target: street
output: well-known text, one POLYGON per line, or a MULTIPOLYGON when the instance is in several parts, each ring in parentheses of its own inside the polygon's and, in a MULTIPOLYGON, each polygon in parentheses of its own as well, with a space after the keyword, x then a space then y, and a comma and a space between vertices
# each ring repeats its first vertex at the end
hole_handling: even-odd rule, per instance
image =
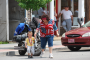
MULTIPOLYGON (((84 47, 86 48, 83 48, 79 51, 71 51, 68 49, 67 48, 63 49, 57 49, 53 50, 54 59, 53 57, 52 60, 90 60, 90 48, 88 47, 84 47)), ((4 55, 0 56, 0 60, 28 60, 27 52, 25 56, 20 56, 17 52, 15 55, 11 56, 2 56, 4 55)), ((43 57, 43 58, 38 57, 40 56, 33 56, 35 57, 29 60, 51 60, 51 58, 49 58, 48 48, 45 52, 44 56, 43 57)))

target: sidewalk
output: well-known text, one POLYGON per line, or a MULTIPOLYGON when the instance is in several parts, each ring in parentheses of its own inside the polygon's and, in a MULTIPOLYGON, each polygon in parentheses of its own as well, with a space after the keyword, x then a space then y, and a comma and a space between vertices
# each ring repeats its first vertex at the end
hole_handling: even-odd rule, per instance
MULTIPOLYGON (((14 50, 14 46, 17 46, 19 44, 17 43, 13 43, 9 44, 0 44, 0 55, 4 54, 2 55, 4 55, 8 52, 17 52, 19 50, 14 50)), ((61 37, 54 37, 53 45, 54 43, 53 48, 53 50, 58 49, 67 48, 64 46, 62 46, 61 41, 61 37)), ((46 49, 48 49, 48 45, 47 44, 46 49)))
POLYGON ((61 40, 61 36, 57 37, 55 35, 54 40, 55 41, 60 41, 61 40))

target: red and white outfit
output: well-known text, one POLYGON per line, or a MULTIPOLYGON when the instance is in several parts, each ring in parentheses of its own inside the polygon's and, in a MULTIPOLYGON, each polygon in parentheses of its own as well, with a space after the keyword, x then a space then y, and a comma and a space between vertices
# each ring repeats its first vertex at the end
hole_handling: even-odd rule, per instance
POLYGON ((58 30, 56 25, 54 21, 55 20, 50 19, 47 25, 45 25, 41 20, 41 22, 38 26, 37 30, 40 30, 40 37, 49 37, 54 35, 54 31, 57 31, 58 30))

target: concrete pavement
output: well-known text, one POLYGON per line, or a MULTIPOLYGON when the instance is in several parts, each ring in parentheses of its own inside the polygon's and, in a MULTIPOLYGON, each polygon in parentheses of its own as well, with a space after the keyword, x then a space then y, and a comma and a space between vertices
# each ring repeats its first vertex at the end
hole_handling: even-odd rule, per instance
POLYGON ((54 40, 55 41, 60 41, 61 40, 61 36, 57 37, 55 35, 54 40))
MULTIPOLYGON (((14 50, 14 46, 18 46, 18 43, 13 43, 9 44, 0 44, 0 55, 3 55, 1 54, 6 55, 6 53, 10 52, 15 52, 13 51, 17 52, 19 50, 14 50)), ((63 49, 67 47, 63 46, 62 47, 61 41, 61 37, 54 37, 53 45, 54 43, 53 47, 53 51, 55 49, 63 49)), ((46 47, 47 51, 48 49, 48 44, 46 47)), ((12 53, 10 53, 10 54, 11 54, 12 53)))

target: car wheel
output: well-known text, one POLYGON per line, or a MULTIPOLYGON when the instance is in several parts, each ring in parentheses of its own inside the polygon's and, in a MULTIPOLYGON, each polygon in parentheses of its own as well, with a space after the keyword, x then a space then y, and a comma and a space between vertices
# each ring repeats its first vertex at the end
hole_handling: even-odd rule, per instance
POLYGON ((37 47, 35 47, 35 51, 34 56, 39 56, 41 53, 41 42, 37 42, 37 47))
MULTIPOLYGON (((25 55, 25 54, 27 50, 25 47, 24 50, 18 50, 19 54, 21 55, 25 55)), ((22 42, 18 44, 19 47, 24 46, 26 45, 22 42)))
POLYGON ((72 51, 76 51, 80 50, 81 47, 76 47, 68 46, 68 48, 72 51))

